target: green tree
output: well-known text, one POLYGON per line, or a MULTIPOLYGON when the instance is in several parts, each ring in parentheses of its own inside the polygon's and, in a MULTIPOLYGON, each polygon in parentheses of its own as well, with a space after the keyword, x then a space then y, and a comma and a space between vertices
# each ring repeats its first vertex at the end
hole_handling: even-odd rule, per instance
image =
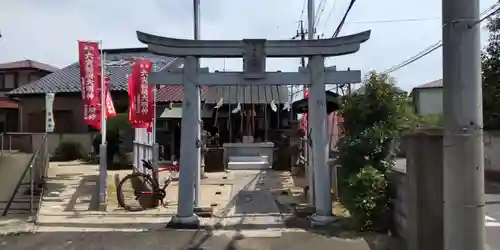
POLYGON ((399 93, 394 84, 394 79, 387 75, 370 72, 366 77, 363 84, 366 91, 362 94, 356 94, 345 97, 341 106, 340 113, 344 119, 343 126, 344 135, 338 143, 339 153, 339 162, 342 166, 343 175, 340 182, 342 187, 341 202, 350 212, 361 230, 387 231, 391 226, 392 206, 391 202, 394 193, 388 175, 395 162, 395 154, 394 139, 407 129, 413 118, 409 109, 406 95, 399 93))
POLYGON ((490 19, 487 27, 490 33, 487 46, 484 49, 481 56, 482 70, 483 94, 483 106, 484 128, 487 129, 500 129, 500 81, 499 83, 500 75, 500 16, 497 15, 490 19))

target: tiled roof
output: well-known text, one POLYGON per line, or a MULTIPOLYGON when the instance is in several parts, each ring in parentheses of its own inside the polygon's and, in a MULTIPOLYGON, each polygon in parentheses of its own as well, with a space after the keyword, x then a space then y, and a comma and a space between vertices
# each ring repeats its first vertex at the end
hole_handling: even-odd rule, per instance
POLYGON ((418 86, 413 89, 431 88, 441 88, 443 87, 443 83, 442 79, 438 79, 440 80, 437 80, 421 85, 418 86))
POLYGON ((269 103, 273 100, 277 103, 287 103, 289 100, 289 92, 287 87, 285 86, 267 85, 269 86, 213 86, 209 87, 207 91, 206 102, 212 104, 218 103, 221 98, 223 98, 223 103, 228 103, 235 104, 239 102, 243 103, 247 103, 264 104, 269 103))
MULTIPOLYGON (((157 101, 160 102, 182 102, 183 98, 183 86, 181 85, 164 85, 162 86, 161 86, 157 93, 157 101)), ((205 100, 206 96, 207 96, 208 88, 205 86, 201 86, 201 101, 205 100)))
POLYGON ((43 63, 31 60, 22 60, 24 61, 20 61, 5 63, 0 63, 0 70, 3 69, 14 69, 25 68, 30 69, 28 68, 43 70, 43 71, 52 72, 59 70, 59 69, 53 66, 43 63))
MULTIPOLYGON (((273 86, 212 86, 211 87, 205 86, 201 86, 201 92, 200 96, 202 101, 206 101, 206 103, 213 104, 217 103, 222 97, 224 103, 232 103, 234 104, 239 102, 244 103, 270 103, 273 99, 277 103, 284 103, 288 102, 289 96, 288 89, 284 86, 273 86)), ((164 85, 157 91, 157 102, 183 102, 183 85, 164 85)))
MULTIPOLYGON (((22 86, 7 93, 7 95, 12 96, 30 94, 59 93, 68 93, 79 92, 81 91, 80 84, 80 78, 79 63, 77 62, 44 77, 34 82, 22 86)), ((127 91, 127 74, 131 74, 131 60, 121 60, 119 61, 112 61, 107 63, 106 69, 110 78, 110 87, 111 91, 127 91)), ((160 70, 166 67, 169 63, 173 61, 173 58, 166 58, 162 57, 161 59, 150 58, 153 62, 157 70, 160 70)))

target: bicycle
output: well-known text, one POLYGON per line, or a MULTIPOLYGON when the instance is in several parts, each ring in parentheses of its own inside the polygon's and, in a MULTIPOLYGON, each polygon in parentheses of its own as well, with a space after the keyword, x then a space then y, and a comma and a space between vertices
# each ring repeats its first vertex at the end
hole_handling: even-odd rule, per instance
POLYGON ((149 208, 153 208, 158 206, 158 201, 163 207, 166 194, 166 189, 173 180, 178 175, 179 169, 179 165, 175 162, 170 166, 155 170, 150 160, 149 161, 141 160, 144 168, 149 169, 153 173, 168 172, 170 173, 168 177, 165 181, 163 187, 161 187, 156 179, 151 177, 151 174, 147 174, 136 172, 129 174, 122 179, 117 187, 117 199, 120 206, 128 211, 142 211, 149 208), (128 191, 125 186, 129 180, 131 183, 132 197, 127 196, 124 191, 128 191), (127 202, 133 200, 138 202, 138 206, 129 205, 127 202))

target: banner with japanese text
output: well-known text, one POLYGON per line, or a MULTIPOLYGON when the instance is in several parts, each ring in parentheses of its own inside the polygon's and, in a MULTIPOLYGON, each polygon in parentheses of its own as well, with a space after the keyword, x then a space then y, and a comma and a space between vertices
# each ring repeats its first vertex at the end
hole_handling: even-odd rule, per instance
POLYGON ((79 53, 80 76, 83 110, 84 117, 83 118, 85 123, 97 129, 100 129, 100 102, 101 70, 99 50, 99 44, 96 42, 90 42, 78 41, 79 53))
POLYGON ((136 93, 135 93, 132 75, 127 76, 128 83, 129 107, 128 113, 128 117, 129 125, 130 123, 133 128, 148 128, 150 124, 142 122, 136 119, 137 110, 136 99, 136 93))
POLYGON ((154 110, 155 106, 154 99, 154 87, 148 83, 148 75, 152 70, 153 65, 151 60, 143 59, 137 59, 132 65, 132 72, 131 79, 129 83, 130 110, 129 112, 131 124, 137 128, 139 127, 144 128, 148 128, 148 132, 151 132, 154 120, 154 110))
POLYGON ((135 96, 136 106, 137 104, 136 115, 136 120, 144 122, 148 122, 153 120, 154 93, 152 85, 148 84, 148 75, 152 70, 152 61, 145 59, 138 59, 132 66, 132 79, 135 96))

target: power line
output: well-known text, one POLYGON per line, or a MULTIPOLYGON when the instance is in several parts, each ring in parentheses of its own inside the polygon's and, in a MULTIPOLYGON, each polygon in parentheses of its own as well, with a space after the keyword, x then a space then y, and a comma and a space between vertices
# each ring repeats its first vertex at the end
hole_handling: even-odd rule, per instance
POLYGON ((299 18, 298 27, 297 25, 297 30, 299 29, 300 25, 300 23, 303 19, 305 13, 305 9, 307 4, 307 0, 303 0, 303 3, 301 12, 299 18))
POLYGON ((406 60, 397 65, 394 66, 387 70, 381 73, 385 74, 388 74, 393 72, 414 62, 425 56, 442 47, 442 42, 440 39, 438 42, 421 51, 417 54, 406 60))
POLYGON ((351 0, 351 1, 342 19, 334 33, 333 32, 332 38, 334 38, 338 36, 342 28, 349 13, 353 6, 356 1, 357 0, 351 0))
POLYGON ((336 2, 337 4, 338 0, 333 0, 333 2, 332 7, 331 7, 329 12, 328 13, 327 18, 324 25, 323 29, 326 29, 326 27, 335 9, 336 5, 336 2))
MULTIPOLYGON (((498 8, 492 12, 485 16, 479 20, 473 23, 473 25, 475 25, 482 22, 487 19, 496 14, 500 11, 500 7, 498 8)), ((500 1, 498 4, 500 5, 500 1)))
POLYGON ((317 13, 314 24, 314 28, 316 29, 318 25, 319 24, 327 2, 327 0, 321 0, 318 6, 317 5, 316 13, 317 13))
MULTIPOLYGON (((421 51, 415 55, 381 73, 386 74, 388 74, 400 69, 410 64, 431 53, 441 47, 442 47, 442 42, 440 39, 438 42, 421 51)), ((500 1, 494 4, 484 11, 479 15, 484 16, 471 24, 470 27, 471 27, 480 23, 500 11, 500 1)))
POLYGON ((414 18, 402 19, 384 20, 363 21, 357 21, 347 22, 344 24, 367 24, 386 23, 393 23, 412 22, 425 21, 432 20, 436 20, 441 18, 439 17, 430 17, 428 18, 414 18))

